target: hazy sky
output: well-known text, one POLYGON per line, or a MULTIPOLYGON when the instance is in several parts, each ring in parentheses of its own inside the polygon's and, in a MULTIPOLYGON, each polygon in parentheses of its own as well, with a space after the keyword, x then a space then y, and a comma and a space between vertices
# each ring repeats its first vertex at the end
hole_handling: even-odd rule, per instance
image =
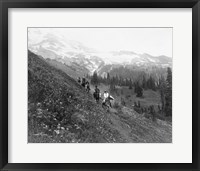
POLYGON ((115 51, 126 50, 131 51, 142 54, 143 53, 147 53, 154 56, 164 55, 172 57, 172 28, 40 28, 39 30, 42 34, 49 33, 59 35, 66 39, 78 41, 84 44, 84 45, 102 52, 115 51))

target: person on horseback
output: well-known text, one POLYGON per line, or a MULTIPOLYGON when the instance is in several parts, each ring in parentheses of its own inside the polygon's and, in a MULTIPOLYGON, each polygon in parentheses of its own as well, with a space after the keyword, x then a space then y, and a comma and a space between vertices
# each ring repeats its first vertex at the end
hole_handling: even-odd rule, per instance
POLYGON ((114 100, 114 98, 105 90, 103 95, 103 99, 102 106, 103 108, 103 106, 112 107, 111 102, 110 100, 114 100))
POLYGON ((96 84, 95 89, 95 90, 93 95, 96 100, 96 102, 99 102, 100 98, 100 91, 98 87, 97 86, 96 84))
POLYGON ((85 87, 86 81, 86 80, 83 76, 82 80, 82 84, 80 84, 84 87, 85 87))
POLYGON ((103 94, 103 98, 102 107, 106 106, 107 107, 111 106, 110 103, 111 105, 109 98, 109 93, 105 90, 103 94))
POLYGON ((107 102, 106 101, 109 96, 109 93, 105 90, 103 96, 103 102, 107 102))
POLYGON ((86 81, 86 90, 89 94, 90 89, 90 85, 88 81, 86 81))
POLYGON ((81 79, 82 78, 78 77, 78 83, 81 84, 81 79))

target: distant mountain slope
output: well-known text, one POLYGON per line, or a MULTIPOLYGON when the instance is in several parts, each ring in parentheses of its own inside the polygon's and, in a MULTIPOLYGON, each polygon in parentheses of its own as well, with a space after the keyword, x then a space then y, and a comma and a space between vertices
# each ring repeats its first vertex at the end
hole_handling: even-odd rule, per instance
POLYGON ((47 143, 62 142, 73 143, 77 142, 82 143, 88 142, 92 143, 121 142, 168 142, 172 142, 171 129, 171 124, 167 122, 158 120, 156 123, 139 114, 132 109, 122 106, 119 108, 113 108, 108 111, 104 110, 101 106, 95 103, 91 94, 88 94, 74 79, 70 77, 64 72, 50 65, 42 58, 29 51, 28 54, 28 143, 47 143))
POLYGON ((47 58, 46 61, 47 63, 56 68, 60 70, 61 70, 67 74, 71 77, 77 79, 79 77, 83 77, 89 73, 89 70, 83 67, 82 67, 76 63, 71 63, 71 65, 67 65, 64 63, 58 61, 54 59, 51 59, 47 58))
POLYGON ((46 59, 47 58, 59 61, 60 62, 69 66, 70 66, 74 63, 76 63, 80 66, 83 67, 92 73, 95 70, 103 63, 103 60, 97 56, 94 55, 96 51, 91 48, 85 46, 81 43, 76 41, 71 40, 67 40, 60 36, 51 34, 47 34, 42 36, 34 33, 29 33, 29 37, 28 48, 33 52, 38 55, 40 55, 46 59))

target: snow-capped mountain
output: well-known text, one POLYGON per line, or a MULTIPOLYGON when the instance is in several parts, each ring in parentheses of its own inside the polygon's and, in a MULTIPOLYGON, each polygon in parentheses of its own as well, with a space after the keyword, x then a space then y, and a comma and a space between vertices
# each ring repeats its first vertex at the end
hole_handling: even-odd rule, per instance
POLYGON ((28 48, 35 53, 45 58, 56 60, 60 62, 69 66, 71 66, 73 62, 79 65, 88 69, 91 73, 95 71, 98 67, 104 63, 102 59, 97 56, 95 56, 96 53, 94 49, 89 48, 85 46, 79 42, 65 39, 59 35, 52 34, 48 33, 40 37, 40 32, 33 32, 29 34, 28 40, 28 48), (34 40, 38 37, 41 38, 38 40, 34 40))
POLYGON ((92 74, 95 70, 99 73, 104 76, 105 72, 110 72, 114 68, 123 66, 129 68, 132 66, 140 66, 145 67, 145 66, 149 67, 150 66, 167 67, 172 65, 172 58, 165 56, 159 56, 155 57, 145 53, 143 54, 138 54, 132 51, 123 50, 108 52, 100 52, 94 49, 90 48, 86 46, 82 43, 73 40, 69 40, 65 37, 56 33, 55 34, 46 32, 45 34, 40 31, 42 30, 35 30, 28 33, 28 49, 36 54, 41 56, 46 59, 50 60, 54 60, 72 68, 76 65, 76 69, 79 67, 83 69, 87 69, 88 73, 92 74))

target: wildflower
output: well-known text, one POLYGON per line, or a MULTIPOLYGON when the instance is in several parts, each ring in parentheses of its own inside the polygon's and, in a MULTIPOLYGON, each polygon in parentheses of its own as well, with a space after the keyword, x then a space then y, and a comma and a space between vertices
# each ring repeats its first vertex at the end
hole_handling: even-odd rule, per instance
POLYGON ((53 131, 57 133, 55 134, 60 134, 60 131, 59 130, 55 130, 53 131))
POLYGON ((40 104, 38 101, 37 106, 41 106, 41 102, 40 104))
POLYGON ((59 123, 57 126, 58 130, 59 129, 61 128, 59 123))

